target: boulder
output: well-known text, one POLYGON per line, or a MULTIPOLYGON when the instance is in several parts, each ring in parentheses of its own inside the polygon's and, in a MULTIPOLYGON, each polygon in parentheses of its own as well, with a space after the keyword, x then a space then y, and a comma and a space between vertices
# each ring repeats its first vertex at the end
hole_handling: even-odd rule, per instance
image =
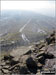
POLYGON ((32 52, 36 49, 32 47, 32 48, 29 49, 31 50, 32 52))
POLYGON ((40 57, 34 58, 37 60, 41 59, 43 56, 38 56, 40 57))
POLYGON ((44 65, 45 63, 45 57, 44 56, 42 57, 38 60, 40 63, 44 65))
POLYGON ((50 46, 54 46, 55 45, 51 43, 50 46))
POLYGON ((1 65, 2 66, 6 65, 6 63, 4 62, 2 62, 1 65))
POLYGON ((40 40, 40 43, 43 44, 45 43, 45 40, 40 40))
POLYGON ((2 69, 2 71, 4 74, 8 74, 9 72, 10 71, 6 69, 2 69))
POLYGON ((3 65, 3 69, 9 69, 9 65, 5 65, 4 67, 3 65))
POLYGON ((10 64, 10 61, 8 60, 7 59, 6 64, 10 64))
POLYGON ((7 60, 11 60, 13 57, 9 55, 5 55, 4 58, 5 62, 7 60))
POLYGON ((12 66, 18 63, 18 61, 12 60, 10 62, 11 67, 12 66))
POLYGON ((45 44, 41 44, 37 47, 40 49, 45 46, 45 44))
POLYGON ((29 47, 27 46, 22 46, 18 48, 16 50, 12 50, 10 53, 10 56, 15 57, 19 57, 24 54, 28 52, 29 51, 29 47))
POLYGON ((36 74, 37 72, 37 65, 35 61, 34 61, 32 57, 30 57, 26 60, 26 64, 28 68, 31 73, 36 74))
POLYGON ((56 69, 56 64, 52 67, 55 69, 56 69))
POLYGON ((12 60, 12 61, 17 62, 19 62, 19 57, 14 57, 12 60))
POLYGON ((36 42, 38 43, 34 43, 35 47, 38 47, 40 44, 40 42, 36 42))
POLYGON ((55 32, 54 30, 52 34, 50 34, 51 37, 55 36, 55 32))
POLYGON ((46 47, 43 47, 39 50, 41 51, 45 51, 46 49, 46 47))
POLYGON ((0 66, 0 71, 2 68, 2 66, 0 66))
POLYGON ((55 36, 50 36, 52 37, 48 37, 47 36, 46 41, 48 45, 52 43, 52 42, 55 43, 55 36))
POLYGON ((20 59, 20 63, 26 64, 26 60, 31 56, 28 55, 23 55, 20 59))
POLYGON ((30 49, 29 51, 24 54, 24 55, 28 55, 32 53, 32 51, 30 49))
POLYGON ((21 66, 19 71, 21 75, 22 74, 30 74, 30 71, 26 68, 28 67, 22 66, 21 66))
POLYGON ((36 57, 43 56, 44 55, 44 51, 41 51, 37 53, 36 57))
POLYGON ((44 65, 38 62, 37 65, 38 67, 42 67, 44 65))

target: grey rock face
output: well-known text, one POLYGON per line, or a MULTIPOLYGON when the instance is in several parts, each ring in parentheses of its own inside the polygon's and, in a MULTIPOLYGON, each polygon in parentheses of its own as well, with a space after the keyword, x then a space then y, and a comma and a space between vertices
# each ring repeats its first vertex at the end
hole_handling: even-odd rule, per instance
POLYGON ((6 56, 3 56, 5 57, 1 60, 0 71, 3 75, 7 74, 11 75, 12 74, 37 74, 35 75, 39 74, 41 74, 39 73, 43 70, 41 69, 47 70, 45 69, 49 70, 50 69, 51 71, 52 68, 56 68, 56 52, 54 48, 56 43, 55 42, 54 38, 55 39, 54 35, 56 34, 51 34, 53 35, 50 35, 49 39, 48 37, 49 40, 46 39, 46 41, 41 41, 36 44, 33 45, 35 46, 28 47, 24 47, 18 48, 18 49, 11 52, 10 55, 6 56))

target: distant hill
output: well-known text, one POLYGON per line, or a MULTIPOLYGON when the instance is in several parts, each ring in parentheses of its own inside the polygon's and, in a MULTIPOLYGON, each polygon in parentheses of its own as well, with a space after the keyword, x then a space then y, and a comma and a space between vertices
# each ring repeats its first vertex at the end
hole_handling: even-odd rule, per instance
POLYGON ((55 18, 50 17, 43 15, 32 12, 28 11, 2 11, 1 14, 0 23, 1 21, 0 28, 0 33, 12 32, 19 31, 20 28, 26 23, 27 23, 28 20, 31 19, 30 23, 26 26, 24 30, 28 30, 29 32, 29 30, 33 32, 36 32, 38 28, 42 29, 46 31, 52 29, 54 26, 56 29, 56 25, 55 18))
POLYGON ((55 18, 50 17, 43 15, 28 11, 19 11, 15 10, 17 11, 2 11, 1 13, 0 24, 1 22, 0 27, 0 38, 1 36, 0 41, 3 41, 0 43, 5 44, 13 42, 12 41, 18 45, 20 46, 21 45, 28 45, 30 43, 36 42, 40 40, 41 39, 47 38, 46 37, 48 33, 49 35, 54 28, 56 29, 56 23, 55 18), (20 29, 22 29, 21 33, 20 30, 20 29), (30 42, 27 41, 28 39, 29 41, 30 42))

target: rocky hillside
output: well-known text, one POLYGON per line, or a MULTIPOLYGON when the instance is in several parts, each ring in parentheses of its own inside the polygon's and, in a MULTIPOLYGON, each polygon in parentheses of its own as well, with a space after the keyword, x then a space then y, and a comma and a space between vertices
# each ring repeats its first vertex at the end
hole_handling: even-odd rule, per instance
POLYGON ((56 37, 55 32, 54 30, 53 33, 49 35, 48 36, 45 40, 40 40, 39 42, 35 43, 32 45, 27 47, 23 46, 18 48, 15 50, 12 51, 12 53, 11 51, 9 55, 5 55, 4 58, 1 59, 0 70, 1 75, 5 75, 20 74, 31 74, 29 75, 33 74, 40 75, 43 70, 45 71, 45 70, 49 71, 47 70, 55 69, 56 67, 56 49, 55 51, 56 47, 55 35, 56 37))

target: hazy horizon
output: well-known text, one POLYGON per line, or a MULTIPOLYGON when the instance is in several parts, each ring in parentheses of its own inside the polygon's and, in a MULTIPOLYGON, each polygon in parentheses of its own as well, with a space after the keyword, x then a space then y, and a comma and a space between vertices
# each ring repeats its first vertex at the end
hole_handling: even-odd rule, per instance
POLYGON ((10 10, 21 10, 30 11, 41 14, 53 17, 55 17, 55 1, 1 1, 1 11, 10 10))

